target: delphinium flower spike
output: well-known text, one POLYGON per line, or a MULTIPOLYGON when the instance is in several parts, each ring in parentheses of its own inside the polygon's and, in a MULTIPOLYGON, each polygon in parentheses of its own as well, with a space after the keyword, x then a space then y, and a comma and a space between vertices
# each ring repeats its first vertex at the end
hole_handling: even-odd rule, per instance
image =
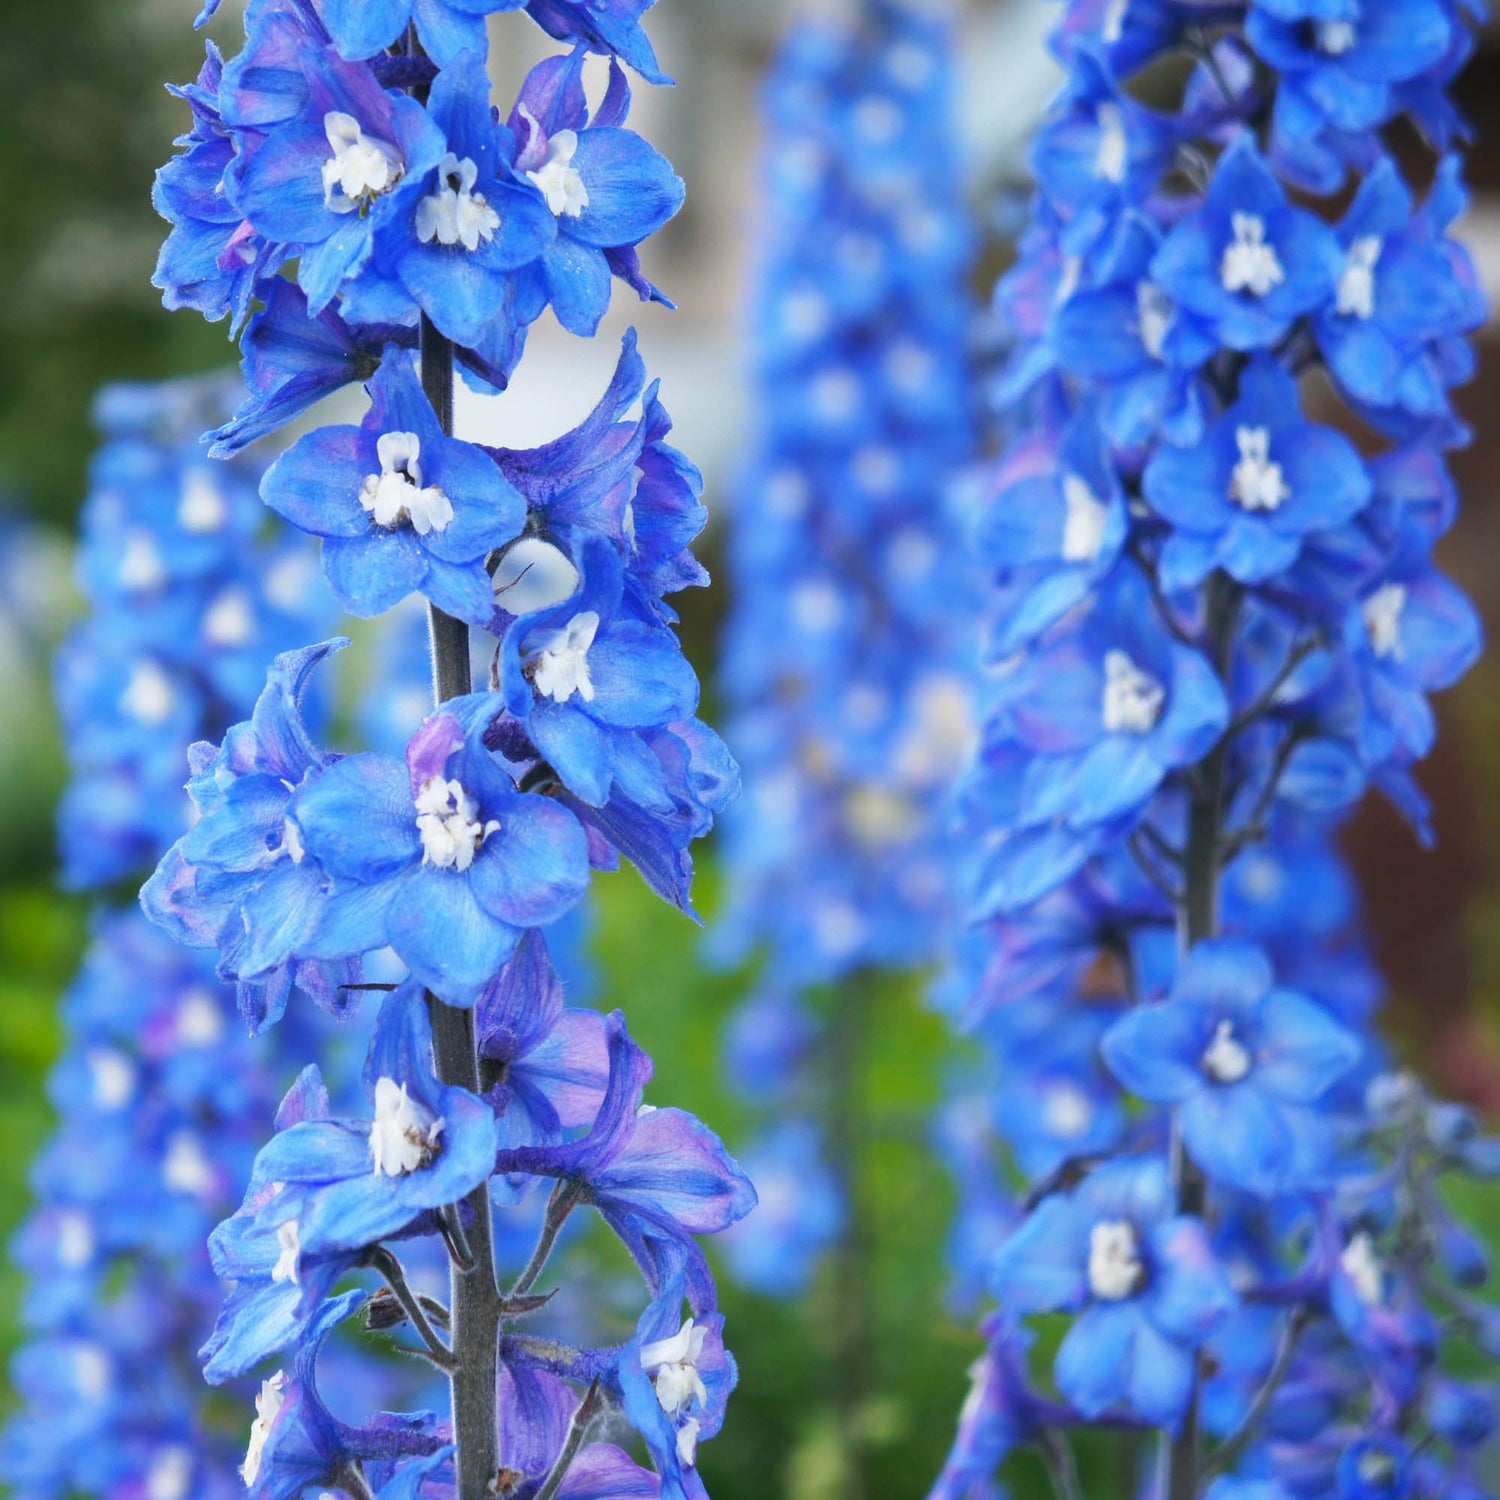
POLYGON ((735 715, 733 739, 745 769, 746 795, 726 816, 727 908, 710 935, 715 957, 733 962, 764 945, 756 991, 726 1032, 723 1064, 732 1087, 776 1116, 750 1149, 761 1176, 782 1186, 771 1207, 736 1229, 727 1242, 731 1266, 750 1284, 772 1293, 801 1290, 847 1220, 851 1141, 831 1141, 835 1058, 857 1052, 876 970, 911 971, 937 952, 951 899, 938 807, 969 750, 974 593, 959 556, 959 474, 974 445, 964 358, 969 314, 964 282, 973 249, 953 165, 951 38, 947 22, 899 0, 869 0, 847 22, 797 26, 789 35, 762 97, 767 128, 752 341, 758 408, 728 545, 738 594, 725 639, 721 680, 735 715), (831 982, 840 988, 834 1016, 814 1017, 806 992, 831 982))
POLYGON ((1333 837, 1347 808, 1378 789, 1430 836, 1413 769, 1435 737, 1429 694, 1456 681, 1479 650, 1475 611, 1431 559, 1456 510, 1443 452, 1467 438, 1447 394, 1473 367, 1466 337, 1485 315, 1471 262, 1448 230, 1465 203, 1455 146, 1464 131, 1444 92, 1472 46, 1467 18, 1444 0, 1397 6, 1094 4, 1069 4, 1052 42, 1068 77, 1037 138, 1033 216, 998 299, 1017 341, 1000 393, 1015 432, 976 540, 996 582, 993 694, 963 809, 976 860, 974 926, 944 991, 957 1019, 984 1042, 989 1069, 957 1080, 943 1135, 970 1202, 953 1243, 964 1289, 985 1286, 997 1303, 939 1496, 985 1495, 1010 1450, 1034 1444, 1067 1500, 1078 1493, 1071 1433, 1092 1426, 1135 1434, 1141 1484, 1160 1497, 1479 1493, 1471 1453, 1493 1422, 1493 1393, 1445 1374, 1444 1334, 1468 1334, 1494 1350, 1494 1320, 1466 1296, 1484 1257, 1438 1194, 1443 1172, 1494 1173, 1497 1155, 1467 1112, 1437 1103, 1393 1065, 1373 1022, 1379 991, 1333 837), (1392 151, 1407 122, 1427 141, 1421 192, 1408 187, 1392 151), (1136 78, 1171 57, 1182 89, 1170 110, 1136 78), (1031 1347, 1035 1313, 1066 1315, 1051 1367, 1031 1347), (1014 1168, 1030 1183, 1019 1202, 1002 1188, 1014 1168), (1340 401, 1366 438, 1343 436, 1340 401))
MULTIPOLYGON (((345 608, 368 617, 417 594, 429 607, 436 706, 398 754, 332 752, 309 732, 302 707, 336 641, 281 655, 250 718, 191 754, 198 819, 143 890, 146 911, 184 943, 218 949, 218 970, 267 1021, 337 967, 344 995, 364 954, 385 954, 407 977, 384 995, 369 1045, 362 1100, 333 1102, 313 1066, 288 1093, 235 1214, 214 1233, 215 1264, 235 1285, 207 1350, 210 1379, 232 1378, 283 1352, 291 1365, 265 1382, 245 1475, 254 1495, 280 1500, 315 1484, 361 1499, 419 1485, 474 1500, 521 1488, 550 1497, 611 1458, 589 1439, 594 1420, 617 1408, 640 1429, 665 1496, 700 1494, 696 1444, 717 1432, 734 1375, 697 1235, 721 1230, 752 1207, 755 1193, 713 1134, 688 1115, 641 1104, 651 1068, 618 1015, 585 1021, 562 1003, 545 933, 577 906, 595 869, 630 860, 663 898, 690 910, 690 847, 736 787, 734 762, 696 713, 698 684, 677 643, 666 594, 707 580, 687 549, 705 520, 698 473, 668 442, 671 425, 629 334, 601 404, 576 430, 529 450, 493 448, 454 433, 454 380, 503 391, 543 310, 576 335, 594 334, 620 279, 644 301, 661 301, 636 251, 680 207, 683 187, 663 157, 629 126, 630 69, 664 82, 640 23, 645 0, 530 0, 530 18, 570 49, 537 64, 512 102, 491 99, 484 18, 509 0, 418 0, 357 6, 332 0, 276 0, 247 8, 245 47, 227 61, 213 48, 187 99, 194 124, 158 181, 158 204, 173 225, 157 270, 167 301, 229 318, 244 352, 249 400, 213 436, 219 453, 271 432, 333 389, 363 381, 370 403, 359 423, 311 430, 275 460, 260 491, 269 508, 322 541, 324 572, 345 608), (591 1206, 635 1258, 648 1294, 637 1337, 609 1350, 529 1332, 550 1299, 536 1291, 565 1222, 591 1206), (447 1378, 452 1411, 336 1421, 319 1393, 329 1332, 362 1308, 375 1326, 409 1319, 420 1351, 447 1378), (553 1184, 526 1269, 507 1287, 495 1243, 544 1180, 553 1184), (447 1248, 447 1302, 424 1303, 405 1268, 434 1245, 447 1248), (362 1267, 386 1282, 376 1298, 337 1289, 362 1267), (475 691, 471 631, 483 631, 490 679, 475 691), (597 67, 606 86, 592 108, 585 75, 597 67)), ((619 1454, 624 1488, 649 1483, 619 1454)), ((341 1390, 342 1411, 376 1395, 341 1390)))
POLYGON ((13 1494, 32 1500, 144 1493, 156 1500, 235 1494, 240 1454, 207 1417, 189 1352, 211 1325, 219 1295, 204 1241, 243 1176, 287 1058, 313 1044, 315 1011, 278 1036, 278 1044, 253 1048, 208 955, 184 952, 108 893, 126 876, 138 877, 189 824, 191 806, 182 791, 185 739, 219 733, 253 706, 270 655, 330 622, 334 603, 319 583, 313 551, 302 538, 265 537, 254 463, 211 464, 197 441, 203 425, 226 414, 236 382, 214 379, 105 388, 95 408, 104 441, 93 462, 76 572, 90 612, 61 645, 55 664, 57 695, 73 775, 57 816, 62 875, 73 888, 98 893, 87 953, 63 1004, 65 1046, 48 1088, 61 1124, 32 1169, 37 1206, 16 1240, 15 1258, 30 1280, 21 1310, 29 1333, 12 1369, 23 1407, 0 1436, 0 1469, 13 1494))

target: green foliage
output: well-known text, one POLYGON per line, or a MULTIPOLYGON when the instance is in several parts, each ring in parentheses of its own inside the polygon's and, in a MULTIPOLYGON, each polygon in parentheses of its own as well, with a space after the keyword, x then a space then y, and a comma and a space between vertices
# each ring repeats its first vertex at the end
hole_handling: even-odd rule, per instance
MULTIPOLYGON (((852 1493, 843 1481, 851 1434, 864 1443, 869 1500, 906 1500, 925 1492, 942 1463, 966 1387, 965 1370, 980 1348, 971 1324, 951 1317, 943 1307, 947 1276, 941 1252, 953 1208, 952 1189, 926 1146, 926 1132, 950 1044, 941 1020, 923 1007, 919 980, 882 980, 870 985, 855 1085, 865 1123, 858 1149, 859 1221, 869 1254, 862 1290, 870 1366, 855 1421, 840 1418, 833 1323, 838 1270, 828 1267, 804 1302, 787 1304, 742 1291, 721 1272, 720 1289, 728 1342, 740 1364, 741 1378, 724 1431, 702 1451, 705 1482, 715 1500, 765 1500, 767 1494, 807 1500, 852 1493)), ((743 1107, 724 1087, 719 1045, 725 1019, 746 992, 749 975, 708 972, 699 961, 700 934, 683 917, 655 899, 631 873, 598 882, 595 953, 601 973, 600 1007, 624 1009, 636 1040, 655 1058, 658 1084, 647 1098, 692 1109, 732 1144, 745 1137, 749 1121, 743 1107)), ((713 871, 699 878, 706 909, 713 908, 713 871)))
MULTIPOLYGON (((60 1046, 61 1032, 57 1011, 58 997, 74 971, 84 943, 84 916, 81 904, 32 886, 0 887, 0 1135, 8 1144, 0 1162, 0 1228, 11 1232, 29 1208, 28 1170, 31 1161, 53 1128, 53 1113, 45 1101, 44 1081, 60 1046)), ((6 1258, 0 1258, 0 1350, 8 1354, 19 1334, 19 1302, 24 1280, 6 1258)), ((10 1409, 9 1393, 0 1381, 4 1409, 10 1409)))
POLYGON ((56 7, 26 0, 5 7, 6 46, 0 50, 0 189, 6 208, 5 234, 0 235, 0 373, 0 496, 11 494, 36 515, 71 515, 83 492, 83 471, 91 446, 87 412, 95 389, 107 380, 180 374, 226 362, 225 328, 166 314, 149 280, 163 229, 150 204, 151 180, 171 138, 187 126, 187 109, 162 90, 162 79, 190 80, 202 62, 202 42, 190 33, 191 5, 90 4, 69 6, 62 20, 56 7))

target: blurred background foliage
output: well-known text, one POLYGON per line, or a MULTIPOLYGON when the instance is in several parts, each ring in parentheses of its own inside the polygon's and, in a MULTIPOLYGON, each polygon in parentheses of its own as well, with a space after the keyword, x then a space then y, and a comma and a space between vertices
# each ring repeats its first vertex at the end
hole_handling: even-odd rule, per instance
MULTIPOLYGON (((8 1235, 26 1210, 25 1166, 52 1126, 43 1081, 58 1040, 55 1006, 84 946, 85 904, 53 889, 51 805, 66 773, 47 700, 46 651, 72 605, 62 544, 84 492, 90 396, 101 383, 216 368, 228 360, 223 328, 163 312, 149 279, 161 231, 149 203, 151 176, 184 120, 161 80, 190 78, 202 52, 188 25, 198 0, 8 0, 0 73, 0 499, 0 1141, 0 1234, 8 1235)), ((871 1261, 861 1291, 870 1319, 868 1390, 860 1418, 872 1456, 871 1500, 923 1494, 945 1452, 976 1344, 970 1319, 947 1313, 942 1253, 953 1197, 924 1140, 951 1044, 914 978, 883 983, 870 994, 872 1023, 856 1083, 867 1121, 860 1146, 860 1214, 871 1261)), ((1402 1048, 1449 1093, 1500 1110, 1500 861, 1500 668, 1489 662, 1443 703, 1441 748, 1424 779, 1436 799, 1440 850, 1424 856, 1389 811, 1372 806, 1348 836, 1393 994, 1389 1015, 1402 1048)), ((659 269, 683 310, 644 319, 645 347, 687 450, 707 468, 711 504, 731 458, 739 411, 737 320, 751 202, 754 86, 791 0, 666 0, 656 27, 664 60, 685 82, 673 95, 642 100, 646 126, 688 177, 690 208, 663 244, 659 269)), ((717 1500, 828 1496, 839 1487, 831 1270, 801 1306, 723 1290, 743 1380, 727 1430, 705 1453, 705 1478, 717 1500)), ((692 1108, 733 1141, 744 1123, 720 1079, 719 1035, 749 976, 708 973, 698 961, 698 932, 627 873, 601 880, 594 928, 602 1007, 620 1006, 657 1066, 656 1100, 692 1108)), ((1013 147, 1051 83, 1046 67, 1027 68, 1014 90, 994 91, 994 73, 1039 44, 1049 14, 1042 0, 970 0, 968 133, 986 147, 972 154, 977 204, 1017 191, 1024 169, 1013 147)), ((1467 511, 1445 560, 1493 622, 1500 617, 1500 507, 1493 496, 1500 455, 1500 361, 1488 357, 1464 404, 1481 440, 1458 462, 1467 511)), ((1488 281, 1500 256, 1500 150, 1477 162, 1480 196, 1468 229, 1488 281)), ((707 680, 724 591, 685 600, 685 636, 707 680)), ((1483 138, 1500 141, 1494 53, 1482 51, 1465 91, 1483 138)), ((0 1266, 0 1357, 16 1336, 18 1278, 0 1266)), ((1500 1194, 1479 1190, 1463 1208, 1500 1245, 1500 1194)), ((537 360, 557 389, 576 369, 541 332, 537 360)), ((1086 1456, 1086 1476, 1111 1472, 1108 1442, 1086 1456)), ((550 437, 565 420, 524 436, 538 403, 520 406, 523 441, 550 437)), ((705 859, 703 910, 713 919, 712 853, 705 859)), ((595 371, 581 381, 585 409, 604 382, 595 371)), ((1004 256, 997 247, 981 273, 987 287, 1004 256)))

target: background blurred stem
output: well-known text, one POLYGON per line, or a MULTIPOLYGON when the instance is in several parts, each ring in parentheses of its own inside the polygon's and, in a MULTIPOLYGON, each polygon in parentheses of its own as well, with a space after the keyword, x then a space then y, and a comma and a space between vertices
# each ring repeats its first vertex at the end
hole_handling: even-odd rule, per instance
POLYGON ((871 1226, 863 1196, 862 1158, 868 1125, 864 1081, 872 987, 869 971, 858 970, 838 983, 826 1043, 829 1162, 847 1210, 844 1230, 830 1257, 830 1312, 834 1413, 839 1442, 844 1500, 865 1500, 869 1493, 869 1409, 876 1386, 875 1345, 870 1287, 871 1226))

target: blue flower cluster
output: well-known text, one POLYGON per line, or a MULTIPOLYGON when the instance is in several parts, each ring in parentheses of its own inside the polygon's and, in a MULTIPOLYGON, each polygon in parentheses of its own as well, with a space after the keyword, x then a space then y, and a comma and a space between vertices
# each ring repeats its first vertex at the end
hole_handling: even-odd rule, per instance
POLYGON ((1446 87, 1471 45, 1468 22, 1449 0, 1350 5, 1263 0, 1206 11, 1170 0, 1072 0, 1052 43, 1068 75, 1036 142, 1033 217, 997 299, 1017 338, 1001 391, 1015 430, 975 542, 994 577, 993 680, 979 761, 962 799, 976 857, 974 925, 944 995, 989 1059, 943 1116, 942 1143, 970 1191, 954 1242, 961 1288, 997 1301, 939 1496, 988 1496, 1007 1453, 1034 1443, 1065 1497, 1078 1492, 1068 1430, 1089 1424, 1158 1437, 1153 1489, 1165 1499, 1481 1495, 1472 1453, 1494 1425, 1494 1393, 1448 1374, 1440 1334, 1465 1331, 1493 1350, 1494 1322, 1464 1291, 1485 1275, 1483 1252, 1442 1203, 1443 1172, 1494 1175, 1500 1155, 1465 1111, 1434 1102, 1392 1064, 1371 1023, 1379 994, 1333 837, 1343 814, 1374 787, 1428 837, 1426 806, 1411 773, 1435 737, 1429 695, 1460 677, 1481 644, 1475 611, 1431 559, 1457 508, 1443 452, 1466 439, 1448 394, 1473 368, 1466 337, 1485 316, 1471 262, 1447 230, 1465 202, 1446 87), (1405 184, 1384 132, 1406 120, 1426 137, 1434 165, 1422 196, 1405 184), (1033 1351, 1032 1314, 1064 1314, 1061 1342, 1046 1365, 1033 1351), (1137 79, 1181 78, 1174 109, 1145 104, 1137 79), (1015 1169, 1030 1183, 1019 1202, 1006 1189, 1015 1169))
MULTIPOLYGON (((211 1381, 234 1378, 283 1353, 289 1362, 263 1384, 242 1477, 255 1500, 287 1500, 313 1485, 351 1496, 640 1493, 701 1496, 696 1448, 718 1430, 734 1374, 698 1236, 725 1228, 754 1206, 754 1190, 714 1135, 690 1115, 641 1102, 652 1069, 622 1020, 566 1006, 545 933, 578 907, 593 871, 629 860, 663 898, 690 911, 691 846, 737 787, 735 763, 696 714, 699 685, 678 644, 666 595, 707 580, 689 548, 705 521, 699 474, 669 442, 671 423, 628 335, 607 393, 581 426, 535 449, 497 449, 454 436, 454 372, 484 391, 503 390, 543 309, 576 335, 595 332, 618 278, 652 301, 636 248, 678 210, 683 188, 665 160, 626 124, 632 96, 624 68, 661 78, 639 22, 644 0, 530 0, 531 19, 571 49, 537 64, 510 105, 491 102, 484 18, 515 0, 250 0, 244 49, 226 61, 214 47, 186 99, 194 123, 158 180, 157 205, 172 224, 157 273, 168 303, 232 318, 251 396, 212 438, 229 455, 346 383, 363 381, 370 401, 359 422, 308 431, 269 467, 259 490, 267 507, 321 543, 325 576, 350 614, 375 617, 415 594, 429 606, 438 703, 396 754, 327 750, 304 709, 339 639, 280 653, 248 717, 188 752, 196 817, 141 893, 147 915, 188 946, 212 950, 254 1030, 281 1020, 295 990, 338 1012, 365 988, 383 990, 357 1097, 339 1101, 309 1065, 284 1097, 236 1211, 212 1235, 215 1269, 234 1285, 204 1352, 211 1381), (577 1348, 537 1321, 551 1295, 535 1291, 565 1222, 590 1205, 635 1260, 647 1292, 636 1336, 613 1348, 577 1348), (416 1351, 449 1380, 451 1412, 382 1413, 351 1427, 323 1402, 329 1333, 361 1311, 374 1328, 406 1323, 416 1351), (498 1280, 514 1221, 551 1184, 530 1260, 508 1286, 498 1280), (591 1432, 605 1412, 619 1409, 645 1440, 657 1478, 591 1432), (407 1270, 434 1248, 447 1253, 448 1299, 428 1296, 407 1270), (482 632, 490 680, 473 691, 471 629, 482 632), (360 979, 367 954, 398 966, 395 984, 360 979), (339 1290, 358 1269, 377 1272, 383 1290, 339 1290)), ((376 1390, 349 1380, 332 1405, 374 1407, 376 1390)))
MULTIPOLYGON (((12 1368, 23 1409, 0 1436, 0 1471, 15 1494, 38 1500, 82 1494, 171 1500, 237 1494, 238 1452, 204 1415, 199 1374, 183 1353, 200 1342, 221 1296, 203 1243, 249 1168, 256 1132, 274 1106, 281 1059, 250 1048, 208 957, 179 950, 135 911, 100 902, 80 974, 63 1002, 66 1045, 48 1090, 62 1122, 31 1173, 38 1206, 16 1239, 14 1258, 30 1283, 21 1309, 29 1335, 12 1368)), ((95 408, 105 440, 94 465, 77 571, 92 610, 57 652, 57 692, 75 777, 58 810, 64 873, 73 886, 97 891, 147 868, 189 823, 182 782, 182 740, 222 729, 251 706, 265 655, 290 636, 325 626, 332 609, 306 542, 266 541, 251 468, 204 463, 196 434, 229 408, 230 381, 107 387, 95 408)), ((288 1032, 285 1042, 306 1047, 311 1038, 288 1032)))
MULTIPOLYGON (((746 794, 725 818, 726 909, 714 928, 714 956, 732 963, 764 947, 760 991, 727 1039, 726 1071, 750 1094, 757 1066, 738 1039, 816 1031, 798 991, 877 967, 912 968, 932 958, 953 903, 938 808, 971 747, 975 579, 962 567, 959 473, 976 443, 965 349, 970 313, 965 283, 973 249, 951 116, 953 84, 947 23, 905 0, 868 0, 848 24, 799 25, 790 35, 765 89, 766 146, 751 341, 758 408, 727 544, 737 595, 725 638, 720 683, 734 716, 731 737, 744 768, 746 794)), ((772 1131, 754 1149, 768 1169, 802 1179, 780 1213, 757 1215, 729 1240, 731 1261, 752 1284, 778 1291, 801 1285, 842 1219, 812 1126, 772 1131)), ((779 1114, 807 1108, 812 1090, 790 1058, 772 1100, 779 1114)))
POLYGON ((182 795, 182 747, 196 735, 220 732, 254 703, 269 657, 328 627, 334 611, 304 542, 265 536, 254 465, 209 463, 197 435, 233 403, 233 381, 194 380, 165 385, 113 385, 103 391, 94 412, 105 441, 93 459, 90 490, 82 514, 76 579, 91 612, 60 649, 55 664, 56 694, 73 775, 58 816, 63 879, 77 889, 95 888, 148 867, 189 824, 190 806, 182 795))

